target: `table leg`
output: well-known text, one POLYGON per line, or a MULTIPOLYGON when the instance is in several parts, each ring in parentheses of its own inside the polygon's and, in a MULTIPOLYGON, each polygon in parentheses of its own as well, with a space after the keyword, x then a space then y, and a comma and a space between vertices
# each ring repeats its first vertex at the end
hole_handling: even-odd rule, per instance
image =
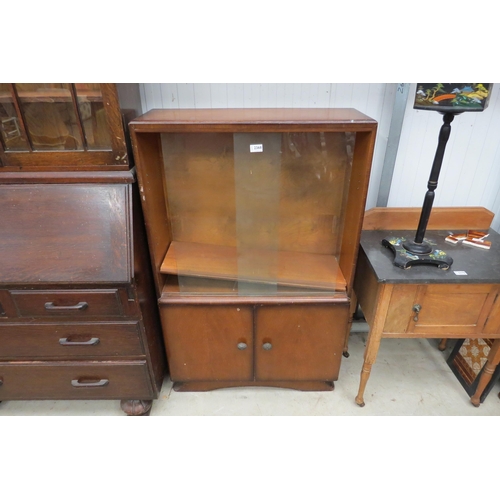
POLYGON ((375 332, 370 332, 365 350, 363 367, 362 368, 360 378, 360 383, 357 396, 356 395, 355 402, 361 407, 365 407, 364 397, 364 393, 367 382, 370 376, 372 365, 375 363, 381 339, 381 335, 379 332, 378 336, 375 332))
POLYGON ((479 407, 480 405, 480 398, 486 386, 488 385, 495 370, 500 361, 500 339, 496 339, 493 344, 483 371, 480 377, 478 385, 476 390, 474 394, 471 398, 471 402, 474 406, 479 407))
POLYGON ((377 308, 374 315, 374 319, 369 332, 364 354, 364 361, 360 377, 360 383, 358 393, 355 399, 356 404, 362 407, 365 405, 364 398, 364 393, 367 382, 370 376, 372 366, 375 362, 380 344, 384 325, 388 310, 393 288, 393 285, 382 285, 377 298, 377 308))

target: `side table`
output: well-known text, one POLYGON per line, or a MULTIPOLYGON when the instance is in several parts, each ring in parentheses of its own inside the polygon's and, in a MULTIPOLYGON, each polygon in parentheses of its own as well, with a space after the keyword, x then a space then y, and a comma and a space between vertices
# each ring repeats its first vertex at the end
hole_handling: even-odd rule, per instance
MULTIPOLYGON (((364 406, 364 391, 382 338, 500 338, 500 302, 498 298, 500 291, 500 235, 490 228, 488 240, 492 243, 490 251, 481 249, 447 243, 443 240, 452 231, 464 229, 462 221, 455 226, 450 225, 457 220, 451 217, 442 224, 451 224, 445 229, 434 229, 427 231, 425 238, 448 250, 454 261, 450 270, 443 270, 433 266, 416 266, 405 270, 394 266, 392 252, 380 244, 383 238, 405 234, 399 227, 392 229, 362 230, 360 250, 354 288, 360 306, 370 328, 364 355, 359 391, 354 401, 360 406, 364 406)), ((482 229, 476 225, 468 229, 482 229)), ((472 225, 471 218, 465 222, 472 225)))

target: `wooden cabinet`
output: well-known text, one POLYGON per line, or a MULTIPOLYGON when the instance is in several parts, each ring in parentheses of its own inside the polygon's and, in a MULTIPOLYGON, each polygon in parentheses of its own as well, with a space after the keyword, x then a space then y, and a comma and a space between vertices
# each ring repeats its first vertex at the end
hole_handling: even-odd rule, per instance
POLYGON ((39 399, 118 399, 127 414, 147 414, 161 387, 165 371, 164 349, 137 183, 127 156, 125 134, 116 86, 112 84, 0 84, 1 145, 0 192, 0 338, 0 400, 39 399))
POLYGON ((349 326, 349 306, 377 122, 354 110, 314 109, 250 109, 246 110, 154 110, 131 122, 130 127, 171 378, 177 390, 206 390, 229 386, 262 385, 311 390, 331 390, 338 377, 343 348, 349 326))
MULTIPOLYGON (((378 226, 363 231, 354 287, 359 303, 370 328, 361 373, 359 391, 356 397, 357 405, 364 406, 364 393, 371 371, 376 359, 381 340, 385 338, 496 338, 500 337, 500 270, 498 264, 498 250, 500 246, 500 235, 492 229, 488 230, 491 249, 487 251, 460 245, 450 246, 449 253, 453 259, 453 267, 446 271, 432 266, 415 266, 409 269, 402 269, 393 265, 393 254, 381 244, 383 238, 414 230, 416 225, 401 225, 399 220, 408 220, 404 209, 394 220, 390 209, 385 209, 381 219, 388 228, 384 231, 378 226), (395 219, 397 226, 390 225, 395 219)), ((442 209, 438 229, 427 230, 426 238, 437 246, 447 245, 445 239, 449 231, 473 229, 487 230, 493 216, 491 212, 484 214, 477 214, 474 209, 463 209, 470 213, 457 217, 454 209, 442 209)), ((367 213, 367 219, 371 220, 371 216, 367 213)))

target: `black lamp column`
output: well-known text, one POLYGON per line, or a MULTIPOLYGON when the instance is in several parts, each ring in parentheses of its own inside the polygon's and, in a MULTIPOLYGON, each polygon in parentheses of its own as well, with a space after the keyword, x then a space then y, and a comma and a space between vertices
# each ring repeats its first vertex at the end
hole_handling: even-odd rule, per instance
POLYGON ((455 113, 448 112, 443 114, 443 124, 440 130, 437 149, 435 155, 428 183, 428 190, 425 196, 420 217, 414 241, 405 241, 402 246, 408 251, 414 254, 424 255, 431 253, 432 249, 431 245, 424 241, 425 234, 435 196, 434 192, 437 187, 446 145, 450 135, 451 129, 451 123, 455 117, 455 113))
POLYGON ((414 109, 439 111, 443 116, 443 124, 440 129, 437 147, 428 183, 428 189, 425 196, 415 237, 411 238, 392 234, 382 240, 382 245, 392 251, 394 255, 394 265, 403 269, 407 269, 415 265, 435 265, 439 268, 445 270, 449 269, 453 262, 452 258, 433 241, 424 239, 433 204, 445 150, 451 131, 451 123, 456 115, 465 112, 481 112, 488 106, 492 84, 472 83, 419 83, 415 95, 414 109))

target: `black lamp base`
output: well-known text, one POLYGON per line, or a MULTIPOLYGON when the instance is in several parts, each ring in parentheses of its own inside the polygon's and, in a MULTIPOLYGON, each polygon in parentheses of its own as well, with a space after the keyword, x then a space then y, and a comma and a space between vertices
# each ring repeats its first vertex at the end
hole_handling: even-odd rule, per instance
POLYGON ((431 244, 424 240, 420 243, 418 243, 413 240, 406 240, 403 244, 404 249, 405 249, 412 254, 422 255, 426 255, 432 253, 432 248, 431 244))
POLYGON ((407 269, 416 265, 435 265, 440 269, 446 270, 450 268, 454 260, 442 250, 435 248, 436 244, 424 239, 422 244, 415 243, 414 241, 408 240, 404 237, 392 237, 382 239, 382 245, 391 250, 394 254, 394 265, 403 269, 407 269), (417 251, 412 252, 408 250, 409 247, 417 251), (428 249, 428 251, 422 252, 428 249))

